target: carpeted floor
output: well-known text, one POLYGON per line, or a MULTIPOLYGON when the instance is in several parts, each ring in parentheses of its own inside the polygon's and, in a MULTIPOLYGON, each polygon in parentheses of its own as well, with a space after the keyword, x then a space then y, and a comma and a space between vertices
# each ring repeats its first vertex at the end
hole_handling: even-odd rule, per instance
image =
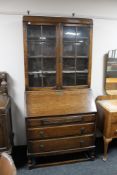
POLYGON ((102 159, 103 155, 102 153, 103 151, 97 148, 97 158, 93 161, 88 161, 77 163, 67 164, 65 165, 53 166, 41 168, 38 168, 30 170, 28 168, 26 165, 23 167, 17 169, 18 172, 17 175, 117 175, 117 142, 110 144, 109 149, 108 155, 108 159, 105 163, 102 159))

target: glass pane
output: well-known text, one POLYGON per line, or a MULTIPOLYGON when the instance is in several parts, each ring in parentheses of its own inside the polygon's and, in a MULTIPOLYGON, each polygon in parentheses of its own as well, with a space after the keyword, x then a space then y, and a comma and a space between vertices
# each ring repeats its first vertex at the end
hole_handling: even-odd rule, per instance
POLYGON ((75 49, 74 44, 68 43, 64 43, 63 54, 63 56, 75 56, 75 49))
POLYGON ((88 58, 77 58, 76 61, 76 70, 88 70, 88 58))
POLYGON ((43 58, 43 70, 46 71, 53 71, 54 70, 55 72, 56 67, 56 63, 55 58, 43 58))
POLYGON ((51 74, 44 73, 46 74, 44 74, 43 83, 45 87, 48 87, 55 86, 56 84, 56 75, 54 74, 49 73, 51 74))
POLYGON ((85 38, 89 38, 89 33, 90 31, 88 27, 80 26, 78 27, 77 28, 77 39, 82 38, 82 37, 85 38))
POLYGON ((40 25, 34 26, 30 25, 29 27, 28 25, 27 35, 28 43, 28 62, 29 80, 29 86, 32 87, 42 87, 55 86, 56 80, 56 38, 56 26, 44 25, 40 25))
POLYGON ((42 80, 40 76, 38 75, 40 74, 31 74, 33 75, 29 75, 29 86, 32 87, 41 87, 42 85, 42 80))
POLYGON ((41 26, 31 25, 32 26, 28 26, 27 32, 28 38, 28 40, 39 40, 41 35, 41 26))
POLYGON ((63 31, 64 36, 62 37, 64 37, 64 41, 68 41, 75 42, 76 38, 76 34, 77 36, 76 31, 76 27, 66 26, 64 26, 63 31))
POLYGON ((42 33, 43 39, 46 39, 44 40, 49 39, 55 39, 56 37, 56 27, 54 26, 42 26, 42 33))
POLYGON ((63 73, 63 85, 66 86, 71 86, 75 85, 75 73, 63 73))
POLYGON ((88 65, 89 39, 89 28, 88 28, 84 26, 64 26, 63 31, 64 35, 63 42, 63 85, 66 86, 83 85, 87 85, 88 75, 88 65))
POLYGON ((75 44, 76 46, 76 52, 77 56, 88 56, 88 48, 89 50, 88 45, 89 45, 87 40, 78 40, 80 41, 75 44))
POLYGON ((88 81, 88 74, 86 73, 77 73, 76 76, 76 85, 87 85, 88 81))
POLYGON ((29 58, 28 61, 28 68, 29 72, 34 71, 40 71, 41 69, 41 58, 29 58))
POLYGON ((35 57, 33 56, 37 57, 41 55, 41 45, 42 43, 37 42, 39 41, 35 41, 31 40, 33 41, 28 41, 28 56, 31 57, 35 57))
POLYGON ((42 55, 45 56, 55 56, 55 46, 56 48, 55 42, 45 42, 44 44, 43 42, 43 46, 42 55))
POLYGON ((63 58, 63 70, 75 70, 75 59, 73 58, 63 58))

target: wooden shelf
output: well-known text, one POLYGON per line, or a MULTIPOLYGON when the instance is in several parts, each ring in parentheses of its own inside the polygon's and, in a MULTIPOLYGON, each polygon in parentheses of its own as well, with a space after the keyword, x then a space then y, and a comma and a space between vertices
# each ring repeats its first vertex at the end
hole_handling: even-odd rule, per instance
POLYGON ((50 73, 55 74, 57 72, 55 71, 32 71, 27 73, 30 75, 37 74, 43 74, 47 73, 48 74, 52 74, 50 73))
POLYGON ((83 59, 90 57, 88 55, 84 56, 83 55, 79 56, 74 55, 76 56, 68 56, 70 55, 66 56, 63 55, 62 58, 85 58, 83 59))
POLYGON ((61 71, 64 73, 88 73, 88 70, 82 70, 78 71, 76 70, 74 71, 70 70, 72 71, 67 70, 69 71, 66 70, 61 71))

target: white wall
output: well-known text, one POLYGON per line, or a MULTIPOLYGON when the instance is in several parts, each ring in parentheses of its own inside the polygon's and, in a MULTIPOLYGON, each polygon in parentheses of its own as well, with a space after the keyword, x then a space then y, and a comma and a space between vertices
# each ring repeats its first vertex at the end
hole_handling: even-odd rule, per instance
POLYGON ((24 121, 25 112, 24 105, 24 70, 23 51, 23 36, 22 17, 20 16, 0 15, 0 71, 4 71, 8 72, 10 78, 9 81, 9 92, 11 96, 13 99, 14 103, 12 104, 13 108, 13 125, 15 136, 15 142, 18 144, 23 143, 25 142, 24 131, 25 131, 24 126, 25 126, 24 121))
POLYGON ((95 21, 94 19, 93 32, 93 47, 92 64, 92 77, 91 86, 93 90, 95 98, 98 94, 99 95, 103 94, 104 90, 104 56, 109 50, 113 49, 117 49, 117 20, 104 20, 96 19, 95 21))
POLYGON ((72 12, 75 12, 77 16, 80 15, 86 15, 91 16, 91 15, 95 16, 99 16, 112 17, 117 18, 117 11, 116 9, 117 5, 117 1, 115 0, 92 0, 51 0, 19 0, 21 1, 15 0, 3 0, 5 1, 0 0, 0 11, 2 12, 6 11, 6 12, 23 13, 21 12, 26 13, 27 9, 31 11, 31 13, 37 13, 43 15, 53 15, 66 16, 71 16, 72 12))
POLYGON ((25 128, 25 113, 24 90, 24 71, 23 38, 23 34, 22 17, 25 12, 30 9, 31 14, 45 15, 54 16, 70 16, 74 12, 76 15, 76 17, 92 17, 94 22, 93 31, 93 43, 92 66, 92 77, 91 86, 94 93, 94 97, 103 94, 103 70, 104 66, 103 64, 104 60, 104 56, 109 50, 117 48, 117 10, 116 12, 117 3, 115 0, 107 1, 109 0, 104 1, 100 0, 96 1, 96 0, 64 0, 20 0, 21 1, 15 0, 5 0, 1 2, 0 0, 0 71, 7 71, 10 77, 9 82, 9 91, 12 98, 13 126, 14 131, 15 135, 15 145, 21 145, 26 143, 25 128))

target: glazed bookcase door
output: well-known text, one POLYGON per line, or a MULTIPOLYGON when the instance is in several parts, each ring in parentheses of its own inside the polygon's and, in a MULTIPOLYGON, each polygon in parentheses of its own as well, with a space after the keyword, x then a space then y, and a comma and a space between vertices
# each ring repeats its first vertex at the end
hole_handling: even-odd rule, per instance
POLYGON ((48 87, 55 86, 56 84, 56 26, 54 25, 28 25, 27 32, 27 36, 28 54, 28 71, 29 87, 48 87))
POLYGON ((46 88, 55 89, 69 88, 70 87, 77 88, 81 87, 82 88, 86 88, 90 87, 91 73, 91 63, 92 41, 92 20, 83 19, 85 20, 78 19, 56 18, 40 17, 34 18, 36 17, 26 17, 24 23, 24 32, 25 66, 26 88, 28 90, 37 90, 46 88), (27 21, 31 18, 31 22, 27 21))
POLYGON ((64 25, 63 28, 63 50, 62 59, 63 67, 62 71, 63 79, 63 86, 72 86, 83 85, 87 85, 88 83, 88 76, 89 52, 90 31, 88 27, 84 26, 76 26, 64 25))

